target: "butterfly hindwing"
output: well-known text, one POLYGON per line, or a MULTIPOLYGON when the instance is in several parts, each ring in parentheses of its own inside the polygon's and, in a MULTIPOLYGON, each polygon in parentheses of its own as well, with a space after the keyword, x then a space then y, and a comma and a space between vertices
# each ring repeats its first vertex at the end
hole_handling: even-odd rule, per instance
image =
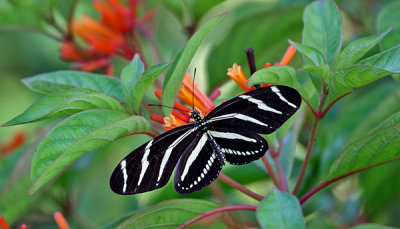
POLYGON ((182 194, 191 193, 199 190, 207 186, 217 178, 221 170, 223 165, 218 159, 206 132, 201 132, 194 142, 187 149, 183 154, 180 159, 176 168, 174 178, 174 186, 177 191, 182 194))
POLYGON ((227 161, 231 164, 239 165, 242 164, 246 164, 258 159, 264 155, 268 149, 268 143, 263 137, 256 133, 251 131, 229 128, 220 127, 218 128, 210 129, 208 132, 219 146, 222 153, 224 153, 226 161, 227 161))
POLYGON ((301 97, 295 89, 285 86, 271 86, 269 87, 259 88, 234 98, 222 104, 211 111, 209 115, 205 117, 206 123, 211 127, 221 127, 234 128, 240 130, 248 130, 263 134, 269 134, 273 132, 277 129, 295 113, 300 106, 301 102, 301 97))
POLYGON ((128 195, 145 192, 160 188, 167 184, 175 166, 182 154, 190 143, 191 143, 197 128, 192 125, 185 125, 187 126, 178 127, 159 136, 146 143, 129 154, 122 160, 112 174, 110 181, 110 188, 116 193, 123 195, 128 195))

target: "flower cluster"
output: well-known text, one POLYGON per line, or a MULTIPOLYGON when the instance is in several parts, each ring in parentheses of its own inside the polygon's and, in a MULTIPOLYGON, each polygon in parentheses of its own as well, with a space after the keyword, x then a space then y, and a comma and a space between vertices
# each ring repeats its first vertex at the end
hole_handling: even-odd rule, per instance
POLYGON ((110 76, 113 72, 111 57, 117 55, 129 60, 133 57, 135 53, 139 52, 138 39, 138 30, 148 21, 152 18, 153 14, 149 12, 141 18, 138 18, 138 0, 128 0, 126 4, 121 3, 120 0, 96 0, 92 2, 95 9, 100 14, 102 19, 98 20, 88 15, 84 15, 78 20, 72 19, 69 23, 69 32, 65 37, 60 49, 60 54, 62 59, 73 62, 76 68, 85 71, 103 70, 110 76))
MULTIPOLYGON (((191 110, 186 106, 193 107, 199 110, 202 115, 208 113, 215 108, 215 104, 213 102, 220 94, 220 89, 216 89, 209 97, 199 88, 197 84, 193 82, 193 78, 187 73, 185 76, 177 96, 182 103, 178 101, 175 101, 173 107, 174 108, 168 117, 163 117, 157 114, 151 114, 150 118, 154 121, 162 124, 165 130, 169 130, 179 126, 185 125, 190 122, 190 114, 191 110)), ((232 68, 228 69, 227 75, 236 82, 243 91, 246 92, 256 89, 254 86, 250 87, 247 86, 247 78, 243 72, 241 67, 235 63, 232 68)), ((280 62, 274 64, 275 66, 280 65, 285 65, 289 64, 296 52, 296 50, 293 46, 289 46, 284 56, 280 62)), ((158 98, 161 99, 162 93, 162 89, 156 89, 155 93, 158 98)), ((271 63, 266 63, 265 68, 271 67, 271 63)), ((264 84, 261 86, 268 86, 268 84, 264 84)))
MULTIPOLYGON (((228 71, 227 75, 236 82, 241 89, 245 92, 247 92, 255 89, 255 87, 254 86, 250 87, 247 86, 247 78, 243 72, 242 68, 238 65, 235 63, 232 68, 229 68, 228 71)), ((274 64, 274 66, 284 65, 288 65, 294 56, 296 52, 296 49, 291 44, 287 50, 282 59, 280 62, 274 64)), ((270 63, 265 63, 265 68, 272 66, 270 63)), ((269 86, 268 84, 264 84, 261 86, 266 87, 264 86, 269 86)))

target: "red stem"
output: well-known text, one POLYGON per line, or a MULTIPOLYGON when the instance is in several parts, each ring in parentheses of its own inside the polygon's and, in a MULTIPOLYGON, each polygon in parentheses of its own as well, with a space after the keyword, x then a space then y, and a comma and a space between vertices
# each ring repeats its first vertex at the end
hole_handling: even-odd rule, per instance
POLYGON ((177 229, 181 229, 185 228, 190 225, 207 217, 215 214, 227 211, 245 210, 254 211, 258 210, 257 209, 257 206, 245 205, 232 205, 234 206, 229 206, 223 207, 206 212, 186 222, 177 229))
POLYGON ((356 173, 358 173, 368 169, 394 161, 400 159, 400 157, 399 157, 383 162, 370 166, 356 170, 331 179, 320 184, 313 188, 304 195, 299 199, 300 203, 301 204, 302 204, 312 196, 319 191, 331 184, 339 180, 347 177, 356 173))
POLYGON ((315 117, 319 118, 319 114, 318 113, 308 101, 304 98, 303 99, 303 100, 308 106, 315 117))
POLYGON ((245 194, 259 201, 260 201, 265 198, 264 197, 250 190, 239 183, 235 181, 229 177, 222 173, 220 173, 219 178, 224 182, 240 191, 245 194))
POLYGON ((322 119, 334 104, 339 100, 347 95, 351 93, 351 91, 348 92, 341 96, 336 99, 329 104, 327 106, 320 114, 319 112, 318 118, 321 119, 322 119))
POLYGON ((264 156, 261 158, 268 172, 276 187, 280 190, 282 190, 282 187, 281 187, 279 182, 273 169, 267 158, 267 156, 264 156))

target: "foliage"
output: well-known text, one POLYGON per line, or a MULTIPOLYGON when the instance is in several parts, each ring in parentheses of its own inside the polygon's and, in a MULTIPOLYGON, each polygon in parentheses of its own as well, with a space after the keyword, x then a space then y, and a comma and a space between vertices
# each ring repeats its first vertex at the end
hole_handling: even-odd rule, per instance
MULTIPOLYGON (((62 211, 73 228, 146 228, 150 227, 181 228, 194 224, 214 228, 229 228, 233 225, 258 226, 262 228, 391 228, 383 225, 399 226, 399 184, 397 177, 400 155, 400 115, 398 75, 400 70, 399 2, 382 3, 380 12, 354 13, 361 9, 366 11, 377 8, 377 3, 361 1, 218 1, 151 1, 140 3, 137 13, 127 2, 106 1, 114 7, 107 12, 99 3, 53 0, 41 1, 44 5, 25 0, 19 1, 0 1, 5 7, 0 10, 0 32, 5 34, 23 29, 45 35, 39 49, 47 50, 46 39, 53 38, 59 46, 62 59, 73 63, 69 68, 63 65, 30 73, 17 68, 3 72, 7 83, 24 74, 34 75, 22 79, 22 83, 35 94, 29 94, 14 83, 8 88, 0 84, 6 100, 0 99, 2 110, 0 117, 5 120, 0 133, 0 213, 11 224, 45 225, 53 212, 62 211), (298 90, 304 100, 301 109, 276 133, 266 136, 270 146, 266 156, 256 162, 241 167, 227 166, 217 181, 204 190, 185 196, 178 195, 170 184, 162 189, 131 197, 117 196, 109 191, 108 182, 112 170, 128 151, 140 146, 147 140, 176 125, 176 119, 184 119, 188 112, 173 110, 184 103, 190 106, 192 99, 210 110, 216 105, 239 94, 239 89, 224 74, 234 63, 238 63, 245 81, 241 88, 271 84, 287 85, 298 90), (93 52, 81 45, 90 40, 81 30, 80 38, 74 37, 79 32, 72 23, 85 13, 103 16, 96 21, 103 28, 87 26, 86 30, 96 37, 99 33, 111 39, 98 43, 92 38, 93 52), (131 31, 119 30, 113 19, 119 19, 122 11, 135 16, 131 31), (28 124, 23 130, 29 141, 9 144, 14 126, 28 124), (290 44, 300 54, 288 65, 293 56, 277 59, 290 44), (255 66, 247 66, 245 49, 251 46, 255 52, 255 66), (247 80, 244 72, 262 64, 266 68, 258 68, 247 80), (198 87, 186 74, 198 69, 195 81, 200 82, 198 87), (116 212, 108 214, 107 200, 112 202, 116 212), (177 33, 167 37, 163 26, 177 33), (147 105, 160 102, 165 106, 160 109, 147 105), (267 58, 278 62, 273 66, 264 63, 267 58), (115 49, 110 49, 112 41, 121 41, 115 49), (125 46, 136 53, 120 53, 125 46), (201 91, 200 87, 215 90, 211 93, 201 91), (46 222, 35 219, 44 213, 46 222), (21 113, 22 107, 30 103, 29 107, 21 113), (115 7, 116 2, 126 9, 115 7), (29 99, 21 103, 21 97, 29 99), (328 190, 329 185, 337 187, 328 190)), ((8 54, 0 54, 0 64, 4 64, 8 54)), ((17 57, 9 62, 19 66, 17 57)), ((31 52, 39 51, 33 44, 31 52)), ((0 38, 1 46, 7 42, 0 38)), ((43 56, 51 55, 43 50, 43 56)), ((62 219, 55 217, 58 224, 62 219)), ((19 45, 10 41, 11 46, 19 45)))

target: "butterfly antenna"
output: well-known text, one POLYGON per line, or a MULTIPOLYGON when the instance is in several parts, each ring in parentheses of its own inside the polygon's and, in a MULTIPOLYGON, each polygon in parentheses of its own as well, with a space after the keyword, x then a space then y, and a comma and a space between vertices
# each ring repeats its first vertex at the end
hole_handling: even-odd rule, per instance
POLYGON ((195 67, 193 77, 193 81, 192 96, 192 106, 193 104, 192 108, 193 112, 195 111, 194 100, 194 88, 195 84, 194 86, 196 73, 196 69, 195 67))
POLYGON ((161 104, 148 104, 148 106, 158 106, 170 108, 178 110, 185 112, 187 112, 187 110, 180 109, 175 107, 163 105, 161 104))

